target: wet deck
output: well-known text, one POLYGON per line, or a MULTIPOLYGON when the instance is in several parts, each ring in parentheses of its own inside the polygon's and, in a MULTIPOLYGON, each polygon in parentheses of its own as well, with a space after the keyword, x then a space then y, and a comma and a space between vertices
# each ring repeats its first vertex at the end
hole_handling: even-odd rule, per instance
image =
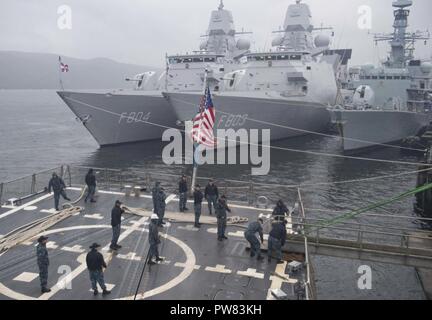
MULTIPOLYGON (((111 239, 110 213, 115 200, 119 199, 129 207, 152 209, 152 200, 147 194, 136 197, 127 197, 122 193, 99 191, 97 204, 85 204, 83 200, 77 205, 85 208, 83 213, 70 217, 43 233, 49 236, 48 248, 50 259, 48 286, 52 289, 51 293, 41 295, 35 253, 36 240, 17 246, 0 256, 0 299, 59 299, 82 300, 107 299, 130 299, 134 296, 148 250, 147 232, 148 218, 125 214, 119 243, 124 247, 115 254, 110 253, 107 249, 111 239), (102 251, 109 262, 105 275, 105 280, 112 294, 104 298, 100 295, 95 298, 90 290, 90 283, 85 264, 85 255, 92 242, 98 242, 104 247, 102 251), (70 285, 61 286, 70 281, 70 285)), ((250 258, 242 228, 235 226, 227 226, 228 241, 218 242, 216 238, 216 226, 203 225, 201 229, 195 229, 191 223, 174 222, 161 229, 162 241, 159 252, 166 260, 160 264, 146 267, 137 298, 153 299, 198 300, 259 300, 272 299, 268 289, 280 288, 292 299, 296 299, 293 286, 297 281, 295 277, 288 280, 287 264, 277 265, 274 259, 271 263, 250 258), (287 278, 273 275, 276 273, 287 278)), ((20 226, 53 213, 53 199, 51 195, 43 195, 17 207, 0 207, 0 235, 4 235, 20 226)), ((234 215, 255 220, 259 214, 267 211, 230 203, 234 215)), ((177 215, 178 198, 173 195, 168 197, 167 211, 177 215)), ((67 191, 71 198, 78 198, 80 191, 72 188, 67 191)), ((203 216, 208 216, 207 206, 203 204, 203 216)), ((193 209, 193 204, 189 203, 189 209, 193 209)), ((301 272, 297 277, 305 276, 301 272)))

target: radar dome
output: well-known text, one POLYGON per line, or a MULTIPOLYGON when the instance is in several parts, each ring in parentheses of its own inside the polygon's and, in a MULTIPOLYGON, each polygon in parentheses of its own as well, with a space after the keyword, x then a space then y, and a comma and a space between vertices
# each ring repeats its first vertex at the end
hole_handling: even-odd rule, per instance
POLYGON ((282 45, 283 40, 283 36, 278 36, 272 40, 272 45, 273 47, 282 45))
POLYGON ((421 65, 421 70, 424 74, 428 74, 432 72, 432 64, 428 62, 423 62, 421 65))
POLYGON ((202 41, 204 42, 201 42, 200 46, 200 50, 206 50, 207 48, 208 42, 206 41, 202 41))
POLYGON ((236 45, 237 49, 242 50, 249 50, 251 45, 249 40, 245 39, 240 39, 238 40, 236 45))
POLYGON ((355 91, 353 98, 353 102, 355 106, 360 107, 366 108, 368 106, 373 106, 375 102, 375 94, 372 88, 368 86, 364 85, 358 87, 355 91))
POLYGON ((329 46, 330 42, 330 38, 328 36, 321 34, 319 35, 317 35, 314 40, 314 43, 317 48, 324 47, 325 47, 329 46))

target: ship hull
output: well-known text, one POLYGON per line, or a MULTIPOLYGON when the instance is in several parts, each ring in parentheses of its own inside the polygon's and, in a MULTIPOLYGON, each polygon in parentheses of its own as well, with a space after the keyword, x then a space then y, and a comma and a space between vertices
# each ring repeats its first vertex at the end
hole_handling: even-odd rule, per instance
POLYGON ((152 92, 130 93, 123 92, 119 93, 99 93, 77 92, 61 91, 58 94, 87 129, 101 147, 106 146, 161 139, 163 132, 168 128, 176 127, 176 119, 168 103, 159 91, 152 92))
MULTIPOLYGON (((220 129, 244 129, 248 130, 255 129, 261 130, 270 129, 270 140, 279 140, 298 136, 305 135, 311 132, 322 132, 326 130, 330 123, 330 116, 325 105, 320 104, 294 100, 271 98, 251 98, 242 96, 222 95, 216 94, 212 97, 216 110, 216 115, 215 128, 220 129)), ((202 95, 189 93, 169 93, 164 93, 172 107, 179 121, 189 121, 198 113, 198 106, 201 99, 202 95)))
POLYGON ((358 152, 372 147, 376 147, 399 142, 407 137, 416 135, 420 130, 428 125, 430 120, 428 115, 421 113, 393 111, 358 110, 330 110, 332 122, 336 124, 340 129, 343 142, 343 151, 346 153, 358 152))

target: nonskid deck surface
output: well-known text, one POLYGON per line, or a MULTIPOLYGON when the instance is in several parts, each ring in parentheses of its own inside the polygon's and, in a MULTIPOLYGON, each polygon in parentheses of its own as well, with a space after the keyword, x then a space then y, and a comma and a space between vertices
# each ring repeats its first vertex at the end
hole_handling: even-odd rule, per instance
MULTIPOLYGON (((49 236, 48 248, 50 260, 48 286, 52 289, 51 293, 41 295, 36 260, 35 240, 16 246, 0 256, 0 299, 73 299, 85 300, 104 299, 132 299, 135 293, 148 251, 148 217, 125 214, 119 243, 124 247, 114 254, 107 249, 111 239, 110 212, 116 199, 122 200, 126 206, 152 210, 152 201, 150 196, 128 197, 121 193, 99 191, 96 204, 86 204, 82 201, 76 205, 86 208, 81 214, 69 217, 42 234, 49 236), (102 252, 108 262, 108 267, 105 273, 105 281, 112 294, 106 297, 92 295, 88 272, 85 265, 85 256, 93 242, 97 242, 103 246, 102 252)), ((216 225, 203 225, 200 230, 193 227, 191 223, 174 222, 161 229, 162 241, 159 254, 166 259, 158 265, 146 267, 138 293, 138 299, 167 299, 230 300, 234 299, 263 300, 270 298, 269 289, 280 288, 295 300, 293 287, 297 280, 293 278, 288 279, 286 264, 276 265, 275 259, 270 263, 250 258, 242 228, 228 225, 227 232, 228 240, 219 243, 216 238, 216 225)), ((16 207, 0 207, 0 234, 4 235, 20 226, 53 213, 53 198, 47 194, 16 207)), ((233 215, 245 217, 252 221, 261 213, 270 213, 265 210, 232 205, 233 215)), ((167 205, 167 212, 178 216, 178 198, 173 195, 167 205)), ((68 195, 72 198, 79 198, 79 189, 68 189, 68 195)), ((203 204, 203 216, 208 216, 207 204, 203 204)), ((193 214, 193 203, 188 203, 189 213, 193 214)), ((296 276, 302 277, 301 273, 296 276)))

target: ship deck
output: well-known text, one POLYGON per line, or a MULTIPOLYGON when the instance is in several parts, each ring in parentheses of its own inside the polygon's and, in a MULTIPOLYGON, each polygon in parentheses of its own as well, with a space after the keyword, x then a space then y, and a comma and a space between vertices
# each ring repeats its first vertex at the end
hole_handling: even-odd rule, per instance
MULTIPOLYGON (((270 293, 270 289, 280 288, 288 295, 289 299, 296 299, 293 285, 305 276, 303 271, 292 277, 288 276, 287 265, 291 260, 303 258, 298 256, 285 254, 286 263, 277 265, 274 259, 269 264, 265 258, 262 263, 250 257, 246 241, 243 236, 244 226, 227 226, 228 241, 220 242, 216 240, 216 225, 203 225, 201 229, 197 229, 189 222, 171 221, 161 230, 162 242, 159 249, 161 256, 166 259, 161 263, 153 266, 146 265, 140 287, 138 285, 148 251, 148 217, 125 214, 119 243, 123 246, 116 254, 107 249, 111 239, 110 213, 115 200, 119 199, 128 207, 144 209, 150 213, 152 209, 152 201, 149 195, 143 194, 139 197, 129 196, 119 192, 99 191, 97 197, 97 203, 86 204, 82 201, 76 205, 84 208, 83 212, 71 216, 45 231, 41 233, 49 237, 48 248, 50 260, 48 286, 53 291, 42 295, 40 291, 35 245, 40 234, 0 255, 0 299, 81 300, 120 299, 133 299, 137 290, 139 299, 212 300, 259 300, 274 299, 270 293), (88 273, 85 264, 85 256, 93 242, 97 242, 103 246, 102 251, 108 263, 108 267, 105 272, 105 281, 112 294, 108 296, 93 296, 88 273)), ((4 235, 21 226, 54 213, 52 195, 42 194, 17 206, 0 207, 0 235, 4 235)), ((259 209, 230 202, 234 215, 255 220, 260 213, 270 213, 263 209, 259 209)), ((185 215, 177 212, 178 199, 174 194, 168 197, 167 216, 185 215)), ((75 199, 80 195, 80 188, 68 188, 67 193, 70 198, 75 199)), ((207 206, 203 204, 203 219, 209 216, 207 206)), ((189 203, 189 209, 193 209, 193 204, 189 203)))

